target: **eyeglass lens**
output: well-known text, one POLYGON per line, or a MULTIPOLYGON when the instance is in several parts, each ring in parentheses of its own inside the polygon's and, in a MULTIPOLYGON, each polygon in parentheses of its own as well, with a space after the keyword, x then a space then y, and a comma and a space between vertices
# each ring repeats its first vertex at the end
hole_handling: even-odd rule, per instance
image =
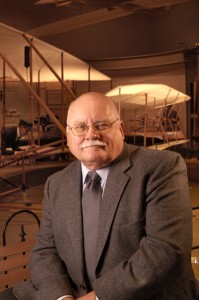
POLYGON ((111 123, 105 122, 99 122, 101 123, 96 123, 89 126, 88 126, 85 124, 81 124, 77 125, 72 128, 73 133, 78 134, 82 134, 87 132, 90 126, 93 127, 94 130, 98 131, 103 132, 107 130, 112 127, 111 123))

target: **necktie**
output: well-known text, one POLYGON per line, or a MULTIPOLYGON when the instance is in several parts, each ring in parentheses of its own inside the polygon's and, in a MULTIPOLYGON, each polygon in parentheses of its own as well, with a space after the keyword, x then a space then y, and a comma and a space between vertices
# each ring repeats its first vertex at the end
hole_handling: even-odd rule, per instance
POLYGON ((95 266, 96 250, 98 230, 98 222, 99 218, 100 202, 102 197, 101 178, 95 171, 89 171, 86 178, 87 183, 83 193, 82 203, 83 221, 84 245, 85 262, 86 266, 87 274, 91 287, 92 287, 92 283, 95 278, 95 266))

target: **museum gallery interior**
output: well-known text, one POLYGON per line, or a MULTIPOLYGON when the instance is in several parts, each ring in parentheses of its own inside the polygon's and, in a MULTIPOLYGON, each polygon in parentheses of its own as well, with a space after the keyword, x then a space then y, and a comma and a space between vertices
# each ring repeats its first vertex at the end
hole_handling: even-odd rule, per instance
MULTIPOLYGON (((166 150, 179 152, 186 162, 192 208, 193 237, 192 248, 192 265, 197 279, 199 280, 199 0, 112 0, 108 1, 88 0, 17 0, 0 0, 0 130, 1 134, 0 149, 0 249, 8 245, 12 249, 24 243, 22 254, 31 249, 33 240, 39 228, 42 212, 43 189, 48 176, 70 164, 75 158, 68 149, 65 133, 67 111, 70 104, 83 93, 93 91, 102 93, 114 101, 124 125, 125 142, 162 151, 166 150), (17 128, 21 125, 25 130, 23 136, 17 139, 17 128)), ((23 259, 23 265, 17 265, 17 275, 10 276, 8 284, 0 284, 0 291, 30 276, 28 268, 23 268, 28 262, 23 259)), ((0 271, 0 275, 3 279, 7 271, 0 271)), ((5 258, 5 254, 1 254, 0 262, 5 258)))

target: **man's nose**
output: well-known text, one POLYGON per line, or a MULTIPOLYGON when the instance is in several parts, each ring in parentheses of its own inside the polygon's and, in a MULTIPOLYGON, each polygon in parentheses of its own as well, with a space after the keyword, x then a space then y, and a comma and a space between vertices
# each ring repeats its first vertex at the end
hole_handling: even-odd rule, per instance
POLYGON ((89 126, 88 129, 86 136, 85 135, 86 138, 95 139, 100 137, 99 131, 93 126, 89 126))

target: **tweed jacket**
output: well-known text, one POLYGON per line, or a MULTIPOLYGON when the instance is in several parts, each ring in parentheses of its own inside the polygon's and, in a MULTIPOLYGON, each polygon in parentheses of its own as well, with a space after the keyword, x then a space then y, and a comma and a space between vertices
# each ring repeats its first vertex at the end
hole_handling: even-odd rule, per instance
MULTIPOLYGON (((151 150, 125 144, 122 152, 118 158, 111 163, 100 209, 100 216, 97 248, 96 253, 96 279, 93 285, 99 300, 177 300, 184 300, 195 299, 195 281, 190 261, 190 253, 192 242, 192 224, 191 205, 187 180, 185 163, 179 154, 168 151, 151 150)), ((61 171, 49 177, 46 184, 43 205, 43 216, 40 231, 37 237, 31 260, 32 280, 18 287, 13 291, 19 300, 54 300, 66 294, 71 294, 75 297, 80 297, 88 292, 84 261, 83 249, 82 218, 81 205, 82 183, 81 166, 79 161, 75 161, 61 171)))

